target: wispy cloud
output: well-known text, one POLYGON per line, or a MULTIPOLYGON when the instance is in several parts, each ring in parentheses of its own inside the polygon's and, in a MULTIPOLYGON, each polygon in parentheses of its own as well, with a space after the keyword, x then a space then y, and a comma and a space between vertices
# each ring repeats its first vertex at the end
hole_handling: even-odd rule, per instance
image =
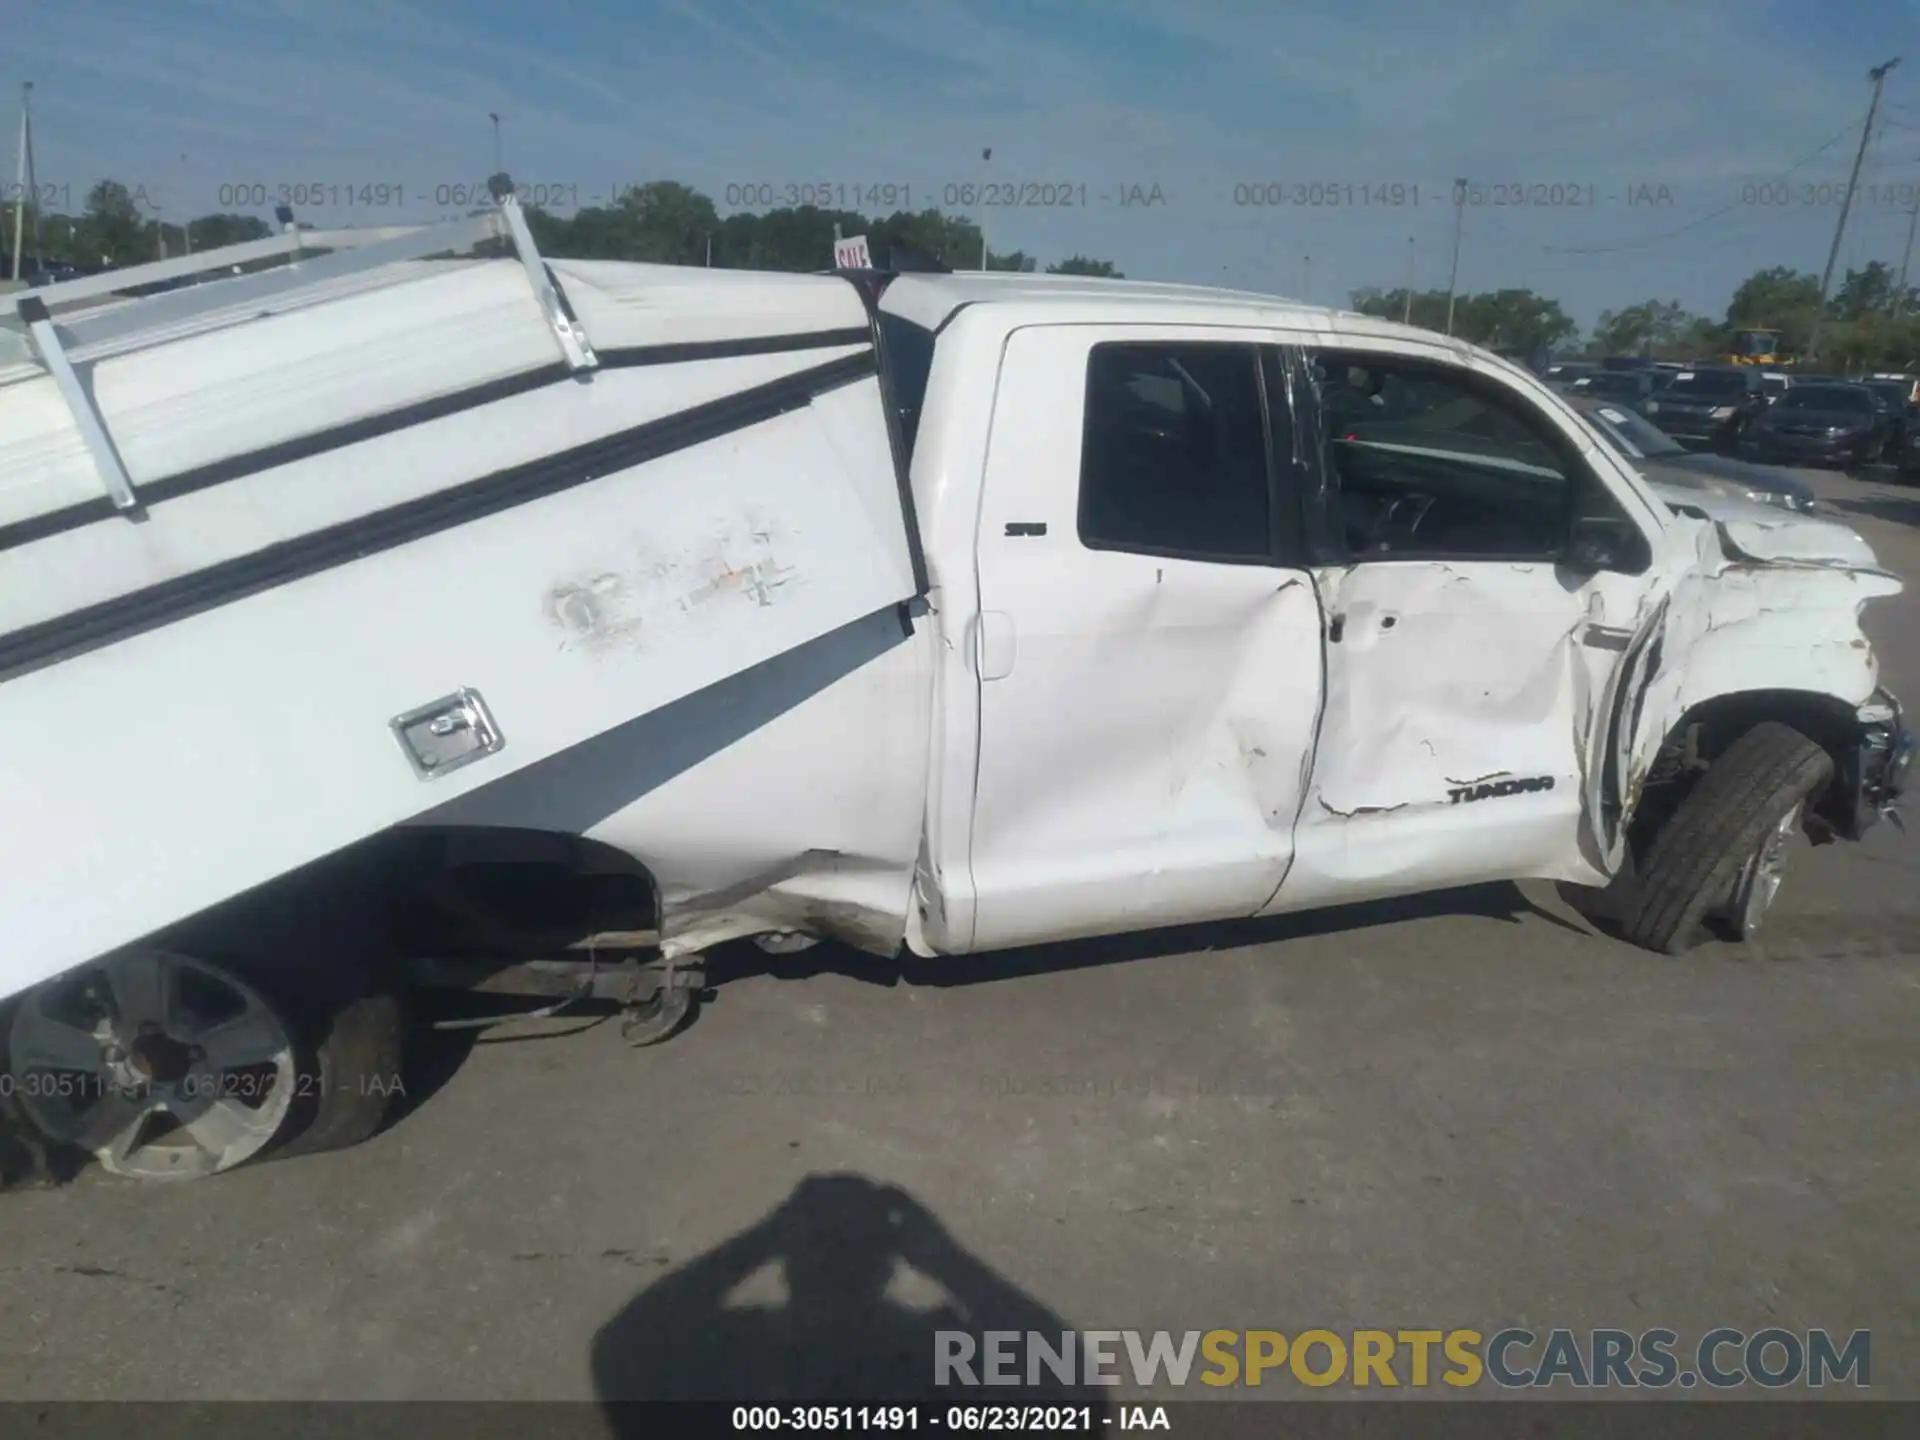
MULTIPOLYGON (((1829 181, 1843 174, 1866 95, 1863 72, 1914 34, 1920 0, 1858 0, 1839 15, 1787 0, 1481 1, 1470 7, 1346 0, 906 0, 605 0, 526 7, 490 0, 67 0, 9 20, 9 52, 36 87, 40 170, 79 189, 102 174, 165 186, 169 207, 215 209, 221 186, 241 181, 405 184, 407 213, 317 220, 426 218, 441 182, 474 182, 492 167, 487 112, 503 116, 508 169, 533 182, 574 187, 583 201, 635 179, 686 177, 723 201, 729 184, 905 182, 925 204, 982 175, 1104 191, 1159 184, 1165 204, 1014 207, 988 217, 994 247, 1109 255, 1131 273, 1296 289, 1306 273, 1323 301, 1364 283, 1399 284, 1411 257, 1431 283, 1452 227, 1445 187, 1454 174, 1618 195, 1643 184, 1667 203, 1474 210, 1466 220, 1462 284, 1535 283, 1584 316, 1655 293, 1716 310, 1737 278, 1762 263, 1818 265, 1833 213, 1820 203, 1727 208, 1745 184, 1775 176, 1825 140, 1842 137, 1795 178, 1829 181), (1317 185, 1306 205, 1236 204, 1236 185, 1317 185), (1420 185, 1420 206, 1370 200, 1379 184, 1420 185)), ((1889 112, 1867 175, 1879 184, 1920 181, 1920 55, 1888 84, 1889 112)), ((1896 258, 1905 216, 1880 203, 1858 214, 1844 258, 1896 258)))

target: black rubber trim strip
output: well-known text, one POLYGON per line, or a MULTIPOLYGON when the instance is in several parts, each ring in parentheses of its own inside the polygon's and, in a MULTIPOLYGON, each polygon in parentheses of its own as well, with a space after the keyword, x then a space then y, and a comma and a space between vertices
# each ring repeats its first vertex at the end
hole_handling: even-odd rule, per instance
POLYGON ((931 591, 930 574, 925 557, 910 476, 911 457, 901 426, 900 412, 891 384, 891 373, 886 363, 886 347, 880 323, 879 292, 863 284, 851 274, 845 277, 860 296, 868 318, 868 331, 880 380, 884 414, 914 583, 917 597, 924 597, 931 591))
POLYGON ((868 350, 580 446, 332 526, 0 636, 0 682, 205 611, 565 491, 600 478, 806 407, 819 395, 875 375, 875 356, 868 350))
POLYGON ((952 309, 939 323, 932 332, 936 340, 961 312, 975 304, 975 301, 963 301, 952 309))
MULTIPOLYGON (((152 506, 251 475, 573 379, 575 374, 561 361, 551 365, 361 419, 228 458, 135 487, 142 512, 152 506)), ((610 370, 782 353, 871 342, 868 329, 850 327, 828 331, 627 348, 599 352, 599 368, 610 370)), ((108 519, 127 518, 104 496, 0 526, 0 552, 108 519)))

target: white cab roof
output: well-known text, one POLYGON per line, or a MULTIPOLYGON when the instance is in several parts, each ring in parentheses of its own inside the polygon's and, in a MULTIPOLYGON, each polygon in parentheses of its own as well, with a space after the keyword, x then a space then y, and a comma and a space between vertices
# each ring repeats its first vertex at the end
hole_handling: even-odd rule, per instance
POLYGON ((1490 353, 1422 328, 1258 292, 1164 282, 1006 272, 965 272, 950 274, 908 273, 893 279, 882 296, 881 310, 935 331, 963 307, 988 305, 1027 312, 1011 318, 1056 321, 1072 318, 1075 310, 1104 312, 1099 318, 1113 318, 1117 306, 1163 323, 1246 324, 1384 338, 1402 338, 1492 358, 1490 353))

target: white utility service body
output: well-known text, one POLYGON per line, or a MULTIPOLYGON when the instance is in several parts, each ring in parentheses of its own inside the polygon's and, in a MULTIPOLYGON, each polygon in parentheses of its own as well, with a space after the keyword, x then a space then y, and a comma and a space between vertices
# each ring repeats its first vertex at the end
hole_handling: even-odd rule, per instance
POLYGON ((28 340, 0 375, 0 858, 0 994, 12 995, 383 831, 439 830, 475 845, 532 834, 584 837, 634 859, 658 889, 658 946, 670 958, 742 936, 782 931, 931 956, 1299 909, 1498 879, 1545 877, 1601 887, 1621 864, 1632 808, 1677 724, 1703 702, 1784 692, 1898 730, 1857 619, 1863 602, 1901 588, 1850 530, 1766 512, 1715 520, 1677 514, 1535 377, 1481 350, 1409 327, 1229 291, 1022 275, 780 276, 609 262, 522 263, 523 259, 410 259, 270 292, 271 272, 53 317, 138 502, 116 507, 83 419, 28 340), (1634 564, 1389 550, 1339 558, 1296 532, 1337 533, 1331 441, 1318 408, 1326 356, 1461 378, 1536 429, 1634 564), (1088 544, 1080 530, 1090 358, 1102 347, 1224 346, 1264 417, 1273 529, 1227 561, 1165 547, 1088 544))

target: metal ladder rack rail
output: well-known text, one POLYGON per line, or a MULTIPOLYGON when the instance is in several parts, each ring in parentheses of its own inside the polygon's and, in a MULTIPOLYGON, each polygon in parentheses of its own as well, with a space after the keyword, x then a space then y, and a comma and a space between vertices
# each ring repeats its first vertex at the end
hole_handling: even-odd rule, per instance
POLYGON ((577 373, 599 365, 586 333, 567 308, 539 252, 506 175, 493 177, 494 209, 432 226, 368 231, 303 231, 294 226, 289 208, 279 209, 284 235, 52 285, 7 297, 76 423, 114 508, 134 519, 140 502, 94 399, 74 368, 70 352, 109 346, 118 355, 169 339, 181 322, 224 310, 235 310, 235 321, 257 317, 260 302, 375 269, 444 253, 464 253, 489 240, 508 239, 520 260, 534 298, 568 366, 577 373), (68 308, 122 290, 286 255, 294 257, 285 265, 113 305, 92 316, 68 308), (304 258, 308 250, 323 247, 332 252, 304 258), (55 328, 55 310, 67 310, 55 328))

